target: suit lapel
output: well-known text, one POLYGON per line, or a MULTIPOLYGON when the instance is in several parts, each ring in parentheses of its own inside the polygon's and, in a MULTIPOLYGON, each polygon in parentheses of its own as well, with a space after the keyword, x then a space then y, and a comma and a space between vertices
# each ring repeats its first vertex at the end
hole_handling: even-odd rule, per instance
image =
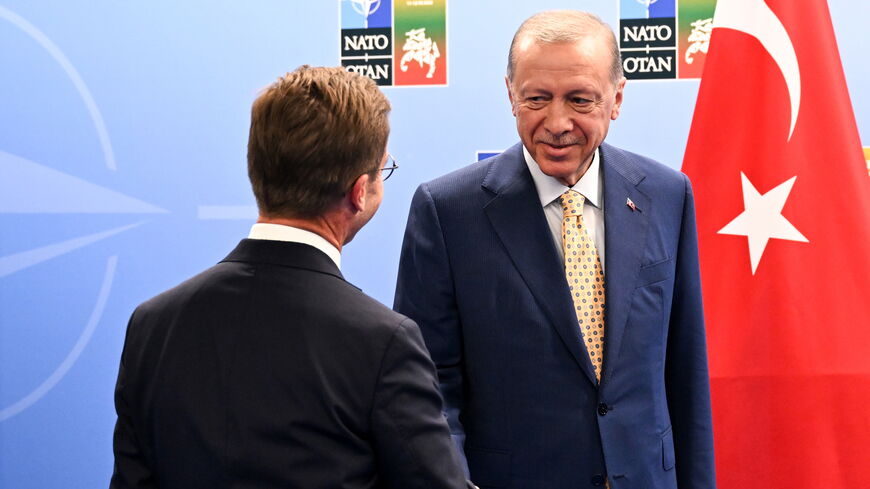
POLYGON ((652 209, 652 201, 636 187, 645 176, 624 152, 606 144, 601 144, 601 153, 604 182, 606 312, 605 317, 605 358, 602 378, 604 383, 617 364, 630 308, 631 298, 636 282, 646 241, 647 228, 652 209), (626 202, 630 198, 638 210, 633 210, 626 202))
POLYGON ((592 382, 596 382, 593 368, 586 352, 582 349, 577 322, 563 269, 547 225, 534 184, 523 157, 522 146, 518 144, 496 158, 482 184, 483 188, 495 194, 494 198, 484 206, 484 210, 517 269, 540 307, 548 318, 578 366, 592 382))

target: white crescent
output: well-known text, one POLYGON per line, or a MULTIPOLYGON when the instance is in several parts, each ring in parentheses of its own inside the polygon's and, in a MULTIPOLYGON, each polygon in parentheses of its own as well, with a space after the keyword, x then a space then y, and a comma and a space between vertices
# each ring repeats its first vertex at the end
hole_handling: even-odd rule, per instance
POLYGON ((788 139, 790 139, 794 130, 800 107, 801 89, 801 76, 794 46, 784 26, 763 0, 718 0, 713 20, 714 28, 726 28, 743 32, 757 39, 768 52, 776 63, 783 75, 788 89, 791 108, 791 121, 788 139))

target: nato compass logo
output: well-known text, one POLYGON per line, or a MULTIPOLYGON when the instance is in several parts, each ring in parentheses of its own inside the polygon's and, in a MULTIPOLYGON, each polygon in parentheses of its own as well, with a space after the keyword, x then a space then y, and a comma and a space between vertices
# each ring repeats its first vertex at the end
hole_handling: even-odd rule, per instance
POLYGON ((618 40, 626 79, 691 79, 700 78, 712 31, 712 19, 715 8, 715 0, 619 0, 619 23, 618 40))
POLYGON ((392 57, 392 6, 388 0, 383 5, 381 0, 352 0, 342 2, 341 59, 341 64, 348 70, 372 78, 379 85, 392 85, 393 62, 392 57), (354 14, 349 15, 346 11, 349 6, 354 14))
POLYGON ((447 85, 447 73, 446 0, 343 0, 339 0, 341 20, 340 51, 341 64, 349 71, 369 77, 382 86, 447 85))
POLYGON ((81 76, 60 49, 40 30, 13 12, 0 5, 0 44, 13 44, 18 48, 0 51, 0 63, 8 69, 0 81, 0 118, 9 124, 0 137, 0 212, 3 221, 0 249, 0 357, 3 385, 0 395, 0 422, 27 409, 55 387, 79 359, 100 321, 113 286, 118 258, 112 247, 95 245, 141 225, 142 214, 166 213, 160 208, 88 181, 70 173, 95 176, 115 173, 117 166, 102 115, 81 76), (81 253, 88 246, 96 252, 81 253))

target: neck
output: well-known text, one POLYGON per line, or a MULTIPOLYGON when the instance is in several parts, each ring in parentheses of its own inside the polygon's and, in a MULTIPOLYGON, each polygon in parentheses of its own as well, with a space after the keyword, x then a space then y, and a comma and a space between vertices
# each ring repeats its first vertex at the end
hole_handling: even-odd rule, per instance
POLYGON ((341 251, 343 243, 345 243, 348 234, 348 230, 344 229, 325 217, 321 216, 309 219, 267 216, 260 215, 257 220, 257 223, 263 223, 290 226, 312 232, 324 238, 331 244, 341 251))
POLYGON ((569 178, 559 179, 563 184, 569 187, 576 185, 589 169, 593 160, 595 156, 595 151, 589 157, 586 162, 582 164, 576 173, 569 178))

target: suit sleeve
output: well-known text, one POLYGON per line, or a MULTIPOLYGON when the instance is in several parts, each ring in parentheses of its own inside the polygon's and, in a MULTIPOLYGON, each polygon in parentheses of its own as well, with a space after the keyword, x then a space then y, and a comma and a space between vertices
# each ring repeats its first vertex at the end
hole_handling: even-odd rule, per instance
POLYGON ((434 366, 429 357, 418 327, 410 320, 406 319, 396 329, 383 357, 372 410, 372 429, 379 470, 391 488, 456 489, 470 487, 466 481, 460 461, 449 435, 449 430, 442 414, 442 401, 438 388, 434 366))
POLYGON ((131 408, 133 404, 129 397, 130 386, 128 382, 129 374, 127 369, 129 333, 134 324, 135 312, 129 321, 127 337, 121 359, 115 393, 115 404, 117 416, 113 439, 114 463, 114 468, 110 483, 110 489, 156 489, 157 485, 151 468, 143 452, 143 448, 137 438, 133 413, 131 408))
POLYGON ((394 306, 395 310, 411 318, 419 324, 428 349, 436 365, 441 392, 444 397, 445 412, 451 432, 467 475, 468 471, 464 453, 465 434, 460 419, 463 403, 462 329, 456 303, 451 270, 441 226, 435 205, 427 186, 423 184, 417 190, 412 201, 402 249, 394 306))
POLYGON ((711 406, 705 335, 693 197, 690 183, 687 177, 683 176, 685 187, 684 202, 669 331, 665 375, 673 433, 678 486, 682 489, 715 489, 715 479, 711 406))

